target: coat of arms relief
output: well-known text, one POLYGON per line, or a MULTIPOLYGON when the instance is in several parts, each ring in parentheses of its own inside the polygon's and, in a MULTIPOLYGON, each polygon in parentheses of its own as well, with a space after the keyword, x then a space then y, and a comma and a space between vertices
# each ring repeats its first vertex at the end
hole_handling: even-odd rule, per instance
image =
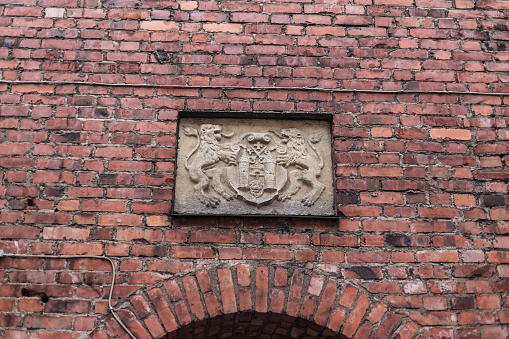
MULTIPOLYGON (((314 206, 319 205, 318 210, 323 210, 323 203, 317 203, 326 190, 327 185, 323 182, 324 158, 330 164, 330 149, 325 158, 322 151, 330 148, 330 135, 325 142, 323 137, 327 131, 313 129, 308 126, 303 130, 302 126, 294 126, 290 121, 285 124, 281 121, 275 124, 265 122, 259 126, 241 124, 237 126, 227 119, 223 125, 218 118, 215 124, 202 121, 182 122, 179 143, 184 142, 188 150, 181 155, 183 148, 179 147, 179 167, 177 173, 176 212, 182 211, 186 214, 184 206, 194 205, 202 213, 221 211, 225 214, 301 214, 299 210, 307 209, 304 214, 312 214, 314 206), (188 198, 186 202, 179 202, 179 192, 188 198)), ((331 201, 329 196, 325 201, 331 201)))

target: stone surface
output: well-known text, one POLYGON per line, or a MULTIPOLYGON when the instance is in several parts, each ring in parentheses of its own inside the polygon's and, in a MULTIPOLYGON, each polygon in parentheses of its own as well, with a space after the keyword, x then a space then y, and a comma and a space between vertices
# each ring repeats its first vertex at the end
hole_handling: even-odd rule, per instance
POLYGON ((274 215, 334 215, 330 124, 324 121, 302 120, 245 119, 210 119, 184 118, 180 120, 174 212, 180 214, 274 215))

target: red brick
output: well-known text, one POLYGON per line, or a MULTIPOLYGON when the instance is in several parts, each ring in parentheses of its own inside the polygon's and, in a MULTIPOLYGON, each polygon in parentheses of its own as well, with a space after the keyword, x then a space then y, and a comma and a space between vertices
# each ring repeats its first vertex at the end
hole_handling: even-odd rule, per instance
POLYGON ((348 217, 378 217, 381 213, 381 208, 377 206, 363 206, 351 205, 348 205, 344 206, 339 206, 338 210, 348 217))
POLYGON ((153 230, 131 229, 127 229, 125 230, 117 230, 117 239, 123 241, 162 241, 162 230, 153 230))
POLYGON ((137 312, 140 316, 142 318, 144 318, 151 313, 151 309, 149 305, 145 299, 140 295, 136 295, 130 299, 131 303, 134 307, 137 312))
POLYGON ((414 297, 394 296, 388 296, 387 299, 390 304, 395 307, 400 308, 420 308, 422 305, 422 298, 418 297, 414 297))
POLYGON ((317 309, 316 314, 314 319, 316 323, 322 326, 326 324, 330 314, 336 295, 336 283, 331 281, 327 283, 322 296, 321 301, 317 309))
POLYGON ((131 249, 131 255, 135 256, 150 257, 157 257, 166 256, 167 254, 167 248, 166 246, 158 245, 133 245, 131 249))
POLYGON ((143 217, 138 215, 120 214, 107 214, 103 215, 99 215, 98 220, 98 225, 103 226, 122 226, 120 225, 129 226, 141 226, 143 217))
POLYGON ((218 269, 217 271, 219 282, 220 289, 221 293, 221 298, 223 306, 223 310, 225 314, 233 313, 237 312, 237 308, 234 287, 232 279, 231 272, 229 269, 218 269))
POLYGON ((256 270, 256 279, 255 302, 255 308, 257 312, 267 312, 268 302, 268 277, 269 273, 267 268, 263 267, 258 267, 256 270))
POLYGON ((362 284, 369 292, 374 293, 387 293, 396 294, 401 293, 401 289, 397 283, 391 282, 370 282, 368 283, 364 283, 362 284))
POLYGON ((348 252, 347 257, 348 262, 352 263, 356 263, 377 262, 385 263, 389 262, 389 253, 385 252, 348 252))
POLYGON ((265 233, 264 242, 267 244, 289 245, 302 244, 309 244, 309 236, 304 234, 283 234, 265 233))
POLYGON ((313 241, 314 245, 325 246, 351 246, 355 247, 359 244, 356 236, 349 235, 345 235, 341 237, 336 236, 331 234, 325 234, 313 234, 313 241))
POLYGON ((203 258, 214 258, 215 256, 214 252, 213 252, 212 248, 208 247, 192 246, 172 246, 170 251, 170 255, 174 258, 196 258, 194 259, 203 258))
POLYGON ((96 212, 126 212, 126 202, 121 201, 101 200, 86 200, 82 202, 82 211, 87 212, 93 211, 96 212))
POLYGON ((367 309, 368 309, 369 303, 367 296, 363 295, 359 297, 359 298, 356 304, 352 310, 347 320, 345 325, 342 330, 341 333, 346 336, 352 337, 355 333, 361 321, 364 316, 367 309))
MULTIPOLYGON (((90 230, 86 229, 80 229, 64 227, 46 227, 43 231, 43 239, 60 240, 88 240, 90 234, 90 230)), ((17 227, 18 229, 21 227, 17 227)))
POLYGON ((65 255, 69 254, 70 255, 103 255, 104 249, 104 245, 100 244, 78 244, 68 243, 64 243, 59 245, 60 249, 60 254, 65 255))
POLYGON ((478 309, 499 309, 501 305, 499 296, 493 295, 489 296, 478 296, 476 297, 477 301, 477 305, 478 309))
POLYGON ((279 289, 273 289, 271 295, 271 312, 277 313, 281 313, 284 309, 285 297, 285 292, 279 289))
POLYGON ((364 230, 368 232, 406 232, 408 229, 407 222, 400 220, 365 220, 364 223, 364 230))
POLYGON ((192 242, 196 242, 227 243, 235 243, 237 238, 237 234, 233 232, 211 231, 192 231, 190 241, 192 242))
POLYGON ((342 251, 324 251, 326 250, 322 251, 322 261, 325 262, 344 262, 345 260, 345 253, 342 251))
POLYGON ((409 314, 410 318, 418 323, 423 326, 449 325, 453 325, 457 323, 457 317, 455 313, 449 312, 430 312, 426 314, 416 312, 409 314))
POLYGON ((401 193, 383 192, 378 193, 375 192, 371 193, 361 193, 360 196, 361 203, 366 204, 403 204, 403 196, 401 193))
POLYGON ((30 226, 2 226, 0 229, 0 239, 34 239, 38 237, 40 233, 39 228, 30 226))
POLYGON ((328 328, 335 332, 338 332, 342 325, 346 316, 346 310, 339 307, 338 307, 331 312, 331 314, 327 327, 328 328))
POLYGON ((459 325, 476 324, 494 324, 495 322, 495 318, 492 312, 463 312, 459 314, 459 325))
POLYGON ((241 33, 243 28, 241 24, 235 24, 217 23, 219 24, 211 23, 206 23, 208 24, 203 24, 203 29, 208 32, 214 32, 235 33, 241 33))
POLYGON ((246 248, 246 259, 257 259, 268 260, 268 259, 272 260, 276 259, 281 260, 288 260, 292 259, 292 255, 290 250, 286 249, 264 249, 250 248, 246 248))
POLYGON ((51 329, 64 329, 70 330, 71 328, 72 316, 59 316, 59 317, 43 315, 28 315, 24 317, 23 325, 28 328, 51 329))
POLYGON ((404 323, 406 324, 402 326, 398 333, 397 339, 408 339, 413 338, 413 337, 418 330, 419 329, 418 326, 411 322, 404 323))
POLYGON ((303 275, 301 271, 296 271, 293 275, 290 282, 290 286, 286 311, 287 311, 288 315, 292 316, 296 316, 299 310, 302 290, 303 284, 303 275))
POLYGON ((383 317, 387 310, 387 306, 384 303, 378 302, 374 308, 372 308, 367 318, 371 323, 375 324, 383 317))
POLYGON ((182 327, 188 324, 192 321, 192 320, 186 305, 184 301, 180 301, 182 302, 175 303, 174 306, 175 311, 178 320, 182 327))
POLYGON ((208 293, 210 294, 205 294, 203 297, 207 310, 208 314, 209 312, 210 317, 219 316, 217 315, 221 314, 220 307, 216 297, 213 293, 208 293))
POLYGON ((459 261, 458 252, 453 250, 449 250, 451 251, 420 251, 416 253, 417 259, 422 262, 457 262, 459 261))
POLYGON ((389 337, 392 332, 398 327, 402 320, 400 316, 394 313, 393 313, 383 322, 375 333, 373 337, 374 338, 380 338, 380 339, 389 337))
POLYGON ((160 289, 155 288, 147 292, 151 300, 164 327, 166 331, 170 332, 176 330, 178 326, 175 319, 168 306, 160 289))
POLYGON ((145 318, 144 322, 149 331, 153 337, 159 337, 164 336, 166 332, 161 325, 157 317, 153 315, 151 315, 146 319, 145 318))
POLYGON ((192 313, 200 320, 204 319, 205 315, 198 290, 195 280, 191 277, 187 277, 182 280, 187 297, 190 307, 192 313))
POLYGON ((316 298, 306 295, 303 300, 301 309, 300 313, 300 317, 304 319, 310 320, 311 319, 317 303, 316 298))
POLYGON ((245 264, 240 264, 238 265, 237 266, 237 273, 238 285, 246 287, 250 285, 250 273, 249 266, 245 264))
POLYGON ((95 156, 99 157, 116 158, 131 158, 132 156, 132 149, 125 147, 99 147, 95 152, 95 156))
POLYGON ((140 337, 147 337, 150 335, 149 334, 145 329, 141 323, 137 320, 135 316, 131 311, 123 309, 121 309, 117 311, 117 313, 122 320, 129 328, 135 336, 140 337))

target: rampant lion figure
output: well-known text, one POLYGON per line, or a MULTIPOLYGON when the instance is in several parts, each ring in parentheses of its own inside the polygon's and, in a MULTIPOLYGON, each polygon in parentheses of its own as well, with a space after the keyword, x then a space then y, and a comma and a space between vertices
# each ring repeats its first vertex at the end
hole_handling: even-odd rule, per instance
POLYGON ((220 198, 204 192, 209 186, 217 193, 227 200, 233 199, 236 195, 223 185, 220 179, 221 169, 217 168, 209 168, 220 161, 224 161, 229 165, 237 163, 237 153, 231 150, 231 144, 221 144, 218 142, 222 136, 229 138, 234 134, 229 134, 221 133, 221 126, 209 124, 202 124, 198 130, 193 127, 184 127, 184 133, 188 136, 196 136, 198 141, 195 147, 187 156, 185 162, 185 166, 189 173, 192 181, 196 183, 194 187, 195 194, 198 199, 208 207, 215 207, 219 204, 220 198), (196 153, 196 155, 190 164, 189 159, 196 153))
POLYGON ((301 182, 311 186, 311 192, 301 199, 304 206, 312 206, 320 196, 325 188, 325 185, 317 180, 320 175, 324 163, 322 157, 318 151, 313 145, 322 140, 323 133, 316 134, 311 136, 306 140, 300 130, 294 127, 282 129, 280 133, 273 130, 269 131, 280 137, 282 143, 286 145, 286 152, 278 155, 276 159, 277 163, 286 167, 294 165, 299 169, 289 171, 289 187, 284 193, 279 195, 278 199, 282 201, 290 199, 301 187, 301 182), (318 158, 308 152, 307 143, 311 147, 318 158))

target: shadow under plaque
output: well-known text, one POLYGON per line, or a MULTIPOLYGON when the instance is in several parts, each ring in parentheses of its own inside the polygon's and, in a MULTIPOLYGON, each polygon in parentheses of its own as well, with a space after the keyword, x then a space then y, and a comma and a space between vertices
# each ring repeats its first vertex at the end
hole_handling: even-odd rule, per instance
POLYGON ((201 118, 182 118, 179 125, 177 167, 174 207, 173 213, 183 215, 219 215, 334 216, 335 212, 331 150, 331 128, 329 122, 313 120, 248 119, 201 118))

